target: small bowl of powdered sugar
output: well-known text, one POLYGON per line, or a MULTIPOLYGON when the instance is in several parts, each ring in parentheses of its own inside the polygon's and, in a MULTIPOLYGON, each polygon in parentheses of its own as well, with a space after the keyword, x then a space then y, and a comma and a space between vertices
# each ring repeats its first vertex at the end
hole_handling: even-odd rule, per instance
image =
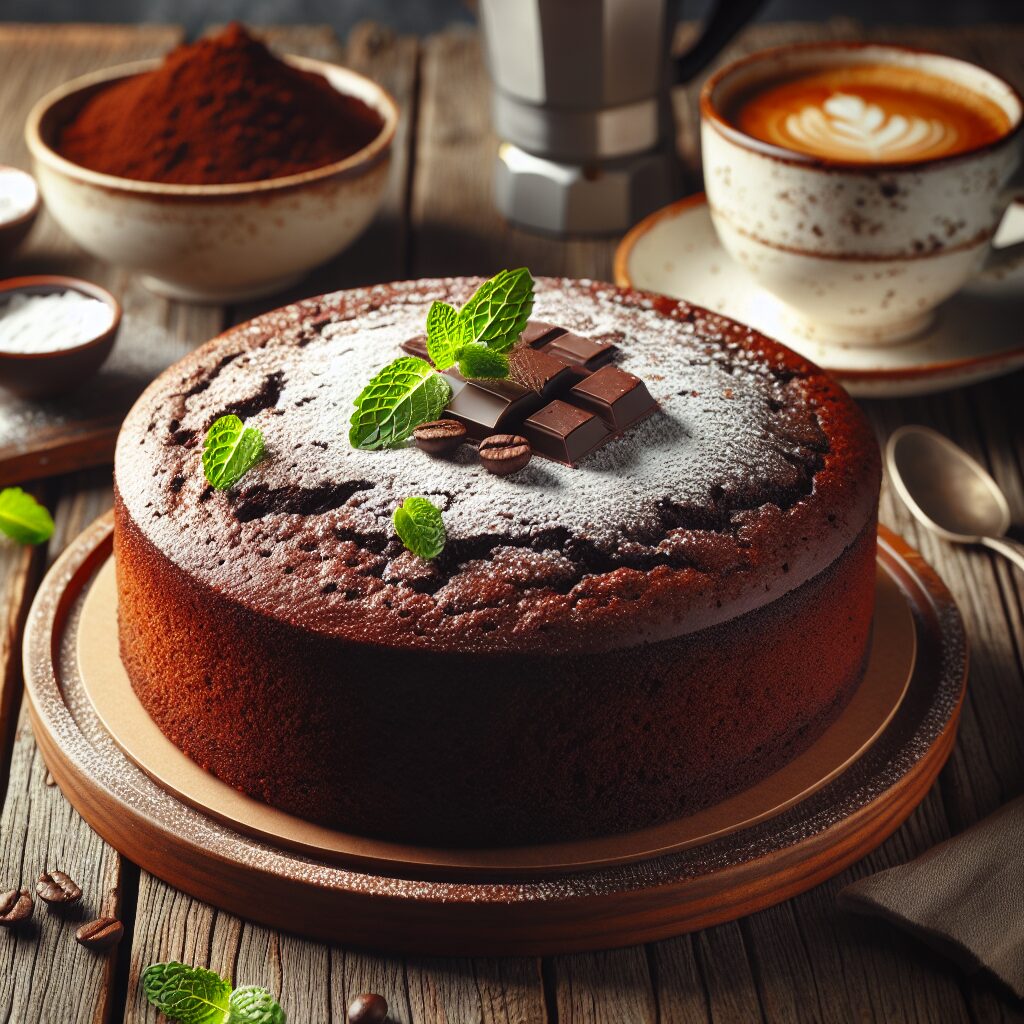
POLYGON ((121 320, 121 306, 109 292, 89 282, 63 276, 32 276, 0 281, 0 386, 23 397, 38 398, 67 392, 83 384, 100 368, 112 349, 121 320))
POLYGON ((10 166, 0 165, 0 259, 5 259, 13 253, 28 234, 38 214, 41 204, 40 193, 34 178, 26 172, 10 166))

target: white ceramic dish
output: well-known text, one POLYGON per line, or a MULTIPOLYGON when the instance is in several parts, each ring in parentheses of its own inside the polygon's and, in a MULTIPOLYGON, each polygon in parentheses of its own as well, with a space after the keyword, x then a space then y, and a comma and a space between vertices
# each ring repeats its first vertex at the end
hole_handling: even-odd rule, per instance
POLYGON ((141 272, 148 287, 161 294, 178 299, 215 302, 237 301, 277 291, 346 248, 374 218, 385 185, 391 145, 399 117, 396 103, 384 89, 356 72, 318 60, 289 56, 288 63, 323 76, 340 92, 360 98, 382 116, 382 131, 369 145, 344 160, 298 174, 255 182, 221 185, 180 185, 137 181, 91 171, 63 158, 52 146, 58 129, 90 95, 114 81, 155 68, 160 61, 147 61, 106 69, 69 82, 41 99, 30 113, 24 130, 46 206, 70 236, 91 253, 114 264, 141 272))
MULTIPOLYGON (((892 397, 931 393, 984 380, 1024 367, 1024 260, 1015 268, 977 277, 939 308, 937 317, 923 333, 895 344, 821 344, 796 333, 782 303, 762 288, 724 251, 715 232, 704 195, 699 193, 662 208, 634 227, 619 244, 615 259, 616 283, 681 298, 744 322, 796 350, 835 375, 852 394, 861 397, 892 397)), ((1024 240, 1024 203, 1010 209, 995 239, 998 248, 1024 240)))

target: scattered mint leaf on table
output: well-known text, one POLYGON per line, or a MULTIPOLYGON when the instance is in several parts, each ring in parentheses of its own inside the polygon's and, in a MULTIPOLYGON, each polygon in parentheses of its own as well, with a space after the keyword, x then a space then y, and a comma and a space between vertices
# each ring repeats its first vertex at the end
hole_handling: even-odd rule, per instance
POLYGON ((470 339, 465 335, 463 323, 457 312, 450 304, 434 301, 429 309, 426 322, 427 344, 428 353, 436 368, 443 371, 454 365, 457 359, 458 350, 470 339))
POLYGON ((144 972, 142 980, 144 992, 150 1003, 172 1020, 182 1024, 224 1024, 229 1008, 231 984, 212 971, 188 966, 179 962, 151 964, 144 972))
POLYGON ((513 270, 503 270, 482 285, 459 311, 458 318, 463 322, 467 341, 479 342, 498 352, 505 353, 515 345, 526 326, 533 308, 534 296, 534 282, 526 267, 513 270))
POLYGON ((8 487, 0 491, 0 531, 19 543, 29 545, 41 544, 50 538, 54 530, 53 520, 49 512, 33 497, 18 487, 8 487))
POLYGON ((261 432, 255 428, 246 428, 240 418, 234 415, 225 415, 216 420, 207 431, 202 458, 205 476, 210 485, 219 490, 228 489, 256 464, 264 453, 264 440, 261 432))
POLYGON ((459 371, 464 377, 480 379, 499 379, 508 377, 510 368, 509 361, 505 355, 478 343, 470 343, 462 347, 458 352, 458 365, 459 371))
POLYGON ((428 500, 422 497, 409 497, 393 512, 393 522, 396 532, 406 548, 419 557, 425 559, 432 559, 437 557, 445 547, 446 537, 441 511, 428 500))
POLYGON ((285 1012, 267 990, 256 986, 245 986, 234 990, 229 1001, 229 1011, 225 1024, 286 1024, 285 1012))
POLYGON ((438 418, 450 399, 452 392, 450 384, 424 360, 412 355, 397 359, 383 369, 369 382, 356 399, 349 435, 350 444, 356 449, 371 450, 394 447, 407 440, 416 426, 438 418))
POLYGON ((268 991, 257 986, 243 986, 232 991, 231 983, 214 972, 176 962, 151 964, 145 971, 142 978, 143 990, 150 1003, 171 1020, 181 1024, 287 1024, 284 1012, 268 991))

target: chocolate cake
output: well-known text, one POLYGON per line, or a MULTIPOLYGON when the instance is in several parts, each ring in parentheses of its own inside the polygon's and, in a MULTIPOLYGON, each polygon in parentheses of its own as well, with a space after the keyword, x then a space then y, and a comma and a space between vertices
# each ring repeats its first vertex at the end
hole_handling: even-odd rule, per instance
POLYGON ((573 467, 539 454, 514 476, 490 475, 469 443, 442 459, 413 447, 367 452, 351 448, 346 434, 354 398, 373 374, 421 334, 431 300, 465 302, 479 281, 452 279, 386 285, 310 299, 236 327, 180 361, 148 387, 124 423, 116 453, 115 539, 121 656, 138 697, 164 733, 190 757, 231 785, 277 807, 352 832, 439 845, 502 845, 563 840, 639 829, 701 809, 774 772, 813 742, 842 709, 863 674, 873 612, 879 457, 865 418, 837 384, 794 353, 741 325, 687 304, 596 283, 541 279, 523 345, 535 345, 555 324, 564 342, 550 354, 578 370, 556 401, 605 417, 608 436, 573 467), (228 492, 208 487, 200 464, 205 430, 230 412, 263 431, 267 455, 228 492), (405 549, 391 526, 392 510, 410 495, 423 495, 442 510, 448 540, 440 557, 426 562, 405 549), (619 402, 639 378, 656 404, 619 402))

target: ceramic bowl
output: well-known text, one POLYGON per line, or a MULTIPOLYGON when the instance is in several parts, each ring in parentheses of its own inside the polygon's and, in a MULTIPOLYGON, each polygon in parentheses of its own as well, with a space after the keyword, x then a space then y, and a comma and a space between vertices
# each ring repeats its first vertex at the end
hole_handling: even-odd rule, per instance
POLYGON ((41 200, 38 186, 32 176, 20 169, 0 164, 0 260, 4 260, 13 254, 32 228, 41 207, 41 200), (4 199, 11 199, 14 210, 12 216, 4 213, 4 199))
POLYGON ((17 293, 40 294, 74 291, 102 302, 113 311, 112 324, 100 334, 73 347, 35 353, 0 352, 0 386, 22 397, 39 398, 71 391, 95 374, 112 350, 121 323, 121 307, 115 298, 103 288, 89 282, 74 278, 50 275, 15 278, 0 282, 0 305, 17 293))
POLYGON ((41 99, 29 114, 25 131, 37 178, 48 209, 69 235, 85 249, 110 263, 141 272, 148 287, 165 296, 192 301, 231 302, 271 293, 292 284, 317 265, 341 252, 367 227, 377 211, 385 185, 391 147, 398 121, 398 108, 387 91, 356 72, 319 60, 288 56, 288 63, 323 76, 340 92, 360 98, 381 116, 384 127, 371 143, 346 159, 303 173, 252 182, 220 185, 182 185, 138 181, 91 171, 62 157, 54 147, 60 129, 93 94, 114 82, 155 68, 160 61, 146 61, 107 69, 69 82, 41 99))

